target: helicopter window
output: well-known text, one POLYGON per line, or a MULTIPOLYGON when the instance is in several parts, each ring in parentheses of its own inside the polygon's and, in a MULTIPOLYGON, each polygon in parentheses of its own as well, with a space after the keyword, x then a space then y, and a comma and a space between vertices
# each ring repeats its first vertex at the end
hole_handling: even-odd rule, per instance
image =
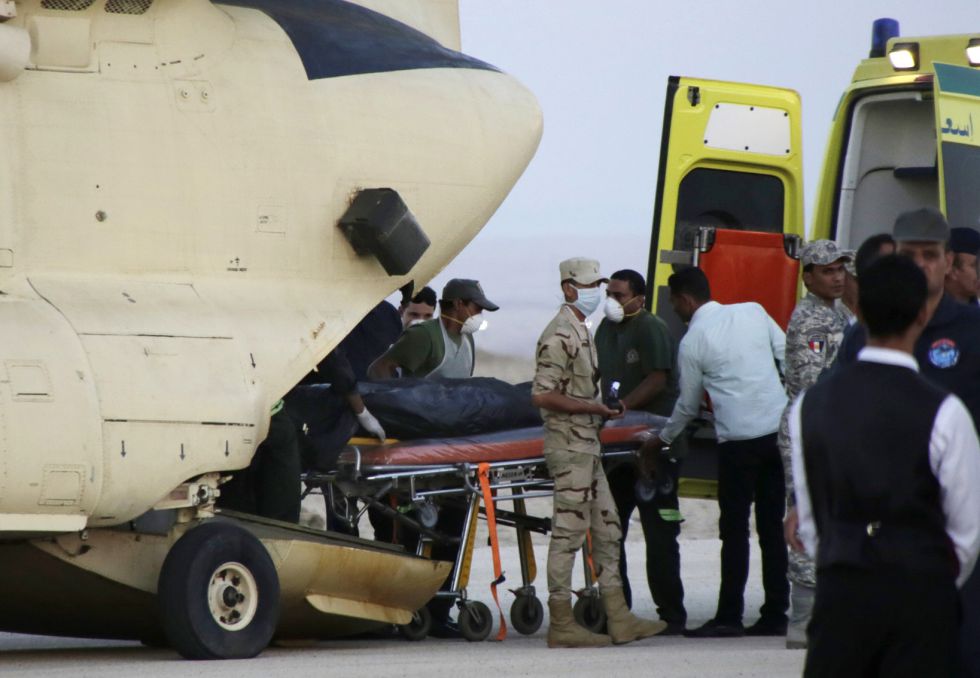
POLYGON ((108 0, 105 7, 107 13, 140 15, 145 13, 153 3, 153 0, 108 0))
POLYGON ((737 230, 747 230, 779 233, 783 232, 784 210, 784 187, 782 181, 773 175, 703 168, 696 168, 685 176, 679 187, 674 243, 674 249, 692 250, 698 227, 707 226, 737 230))
POLYGON ((42 0, 41 5, 43 9, 63 11, 82 11, 87 9, 93 5, 96 0, 42 0))
POLYGON ((855 248, 871 235, 890 231, 896 217, 903 212, 924 206, 939 207, 935 113, 932 99, 919 90, 866 96, 853 105, 850 131, 842 170, 836 230, 836 238, 846 246, 855 248))

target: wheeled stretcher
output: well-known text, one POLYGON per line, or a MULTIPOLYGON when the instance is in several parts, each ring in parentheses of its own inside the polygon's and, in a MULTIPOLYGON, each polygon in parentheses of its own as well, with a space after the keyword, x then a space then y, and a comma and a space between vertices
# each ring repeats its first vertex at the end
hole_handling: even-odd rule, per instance
MULTIPOLYGON (((497 526, 516 529, 522 586, 512 590, 516 597, 509 616, 513 625, 520 633, 535 633, 543 619, 543 609, 534 589, 536 570, 530 533, 548 534, 552 520, 527 514, 525 503, 528 499, 553 496, 554 486, 543 457, 543 431, 540 426, 457 438, 415 440, 383 444, 353 444, 340 455, 336 472, 304 475, 308 493, 323 492, 332 515, 354 528, 365 512, 372 511, 373 518, 391 522, 393 539, 414 548, 419 555, 427 555, 434 544, 458 545, 450 577, 438 596, 454 598, 459 608, 459 630, 469 640, 484 640, 493 628, 490 607, 467 598, 467 587, 478 518, 483 517, 488 523, 496 579, 490 586, 498 607, 497 586, 504 583, 497 540, 497 526), (454 510, 463 514, 462 529, 444 529, 440 514, 454 510)), ((602 455, 613 463, 632 463, 633 452, 639 447, 638 433, 661 428, 665 418, 640 412, 630 412, 622 419, 609 421, 601 431, 602 455)), ((588 586, 581 594, 575 611, 582 621, 593 627, 598 606, 594 586, 588 586)), ((420 639, 426 635, 431 621, 424 607, 402 631, 407 638, 420 639)), ((587 540, 585 548, 586 583, 594 583, 587 540)), ((506 624, 502 617, 498 639, 506 636, 506 624)))

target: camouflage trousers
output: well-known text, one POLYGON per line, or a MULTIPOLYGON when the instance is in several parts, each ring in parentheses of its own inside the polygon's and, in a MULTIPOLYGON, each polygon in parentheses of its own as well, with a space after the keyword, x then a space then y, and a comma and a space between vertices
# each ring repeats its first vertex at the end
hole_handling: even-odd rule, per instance
MULTIPOLYGON (((787 505, 791 508, 795 506, 794 483, 791 459, 791 446, 788 428, 788 415, 791 405, 787 405, 781 418, 777 442, 783 462, 784 474, 787 496, 787 505)), ((788 579, 793 583, 807 586, 812 588, 816 586, 815 569, 815 562, 809 555, 789 549, 788 570, 788 579)))
POLYGON ((571 593, 572 574, 577 554, 583 545, 587 531, 591 531, 592 557, 600 589, 622 587, 619 564, 621 529, 618 515, 599 456, 562 450, 546 449, 544 454, 548 469, 555 483, 552 529, 547 566, 547 577, 550 597, 557 600, 568 600, 571 593))

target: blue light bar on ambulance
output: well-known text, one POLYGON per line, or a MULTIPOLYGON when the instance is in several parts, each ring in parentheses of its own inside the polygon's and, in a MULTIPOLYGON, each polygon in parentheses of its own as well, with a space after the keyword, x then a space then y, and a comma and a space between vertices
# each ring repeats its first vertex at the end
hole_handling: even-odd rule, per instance
POLYGON ((880 18, 873 21, 872 34, 872 42, 869 57, 874 58, 884 57, 886 53, 886 49, 887 43, 890 39, 898 37, 900 33, 899 23, 897 20, 889 18, 880 18))
POLYGON ((915 70, 918 68, 919 56, 919 46, 917 42, 904 42, 902 43, 895 43, 888 55, 893 68, 898 71, 904 71, 915 70))
POLYGON ((980 66, 980 38, 971 38, 966 49, 967 59, 971 66, 980 66))

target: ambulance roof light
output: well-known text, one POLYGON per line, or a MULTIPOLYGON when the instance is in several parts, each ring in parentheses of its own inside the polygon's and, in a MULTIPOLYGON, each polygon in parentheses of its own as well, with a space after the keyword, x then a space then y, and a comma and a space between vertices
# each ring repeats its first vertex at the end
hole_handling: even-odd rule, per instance
POLYGON ((980 37, 976 38, 971 38, 966 49, 967 59, 971 66, 980 66, 980 37))
POLYGON ((917 70, 919 62, 919 44, 916 42, 907 42, 903 43, 895 43, 888 55, 893 68, 897 71, 902 71, 917 70))
POLYGON ((871 50, 869 55, 871 58, 884 57, 886 53, 887 42, 891 39, 900 36, 899 21, 889 18, 880 18, 873 21, 872 34, 872 41, 871 50))

